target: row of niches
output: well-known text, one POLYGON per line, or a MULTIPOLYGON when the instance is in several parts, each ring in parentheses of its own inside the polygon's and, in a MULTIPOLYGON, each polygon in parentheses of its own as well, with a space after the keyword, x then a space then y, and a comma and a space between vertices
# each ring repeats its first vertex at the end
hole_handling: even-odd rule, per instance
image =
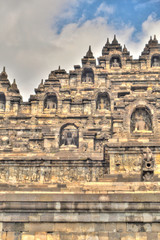
MULTIPOLYGON (((130 129, 131 133, 135 134, 138 133, 144 134, 146 133, 148 134, 153 132, 153 125, 150 110, 147 108, 143 107, 139 107, 134 110, 131 116, 130 123, 130 129)), ((73 145, 77 147, 79 146, 79 130, 77 126, 73 124, 63 125, 60 131, 60 147, 62 146, 73 145)))
MULTIPOLYGON (((130 125, 130 129, 131 133, 135 134, 138 133, 144 134, 146 133, 148 134, 153 132, 153 125, 150 110, 147 108, 143 107, 139 107, 134 110, 131 116, 130 125)), ((60 132, 60 147, 71 146, 79 147, 79 131, 78 127, 74 124, 67 124, 63 126, 62 125, 60 132)))
MULTIPOLYGON (((93 84, 94 82, 94 72, 92 68, 84 68, 81 76, 81 83, 93 84)), ((115 68, 122 68, 122 64, 120 56, 117 55, 117 56, 112 57, 110 60, 110 66, 111 70, 113 68, 117 69, 115 68)), ((151 62, 151 67, 160 67, 160 55, 154 55, 153 57, 152 55, 151 62)), ((70 81, 70 83, 75 84, 75 79, 74 79, 70 81)))
MULTIPOLYGON (((89 150, 101 151, 104 143, 105 145, 107 140, 111 137, 112 131, 112 125, 114 122, 105 118, 98 119, 96 122, 95 119, 91 119, 87 118, 82 124, 78 121, 73 122, 73 118, 71 121, 67 120, 68 123, 61 123, 49 124, 48 129, 46 125, 45 125, 45 129, 42 130, 40 126, 37 123, 38 131, 29 131, 30 127, 26 128, 30 124, 29 121, 24 124, 22 129, 17 129, 17 125, 22 127, 21 123, 17 122, 15 130, 13 126, 9 126, 10 123, 8 122, 7 128, 12 129, 9 133, 9 135, 1 135, 0 146, 0 150, 9 149, 15 151, 15 149, 19 151, 40 151, 47 150, 45 151, 63 150, 68 150, 72 149, 78 151, 76 150, 89 151, 89 150), (97 129, 97 133, 93 136, 88 129, 97 129)), ((153 136, 153 126, 154 126, 150 112, 148 108, 142 107, 134 109, 131 115, 130 122, 130 134, 131 138, 135 136, 137 139, 137 135, 145 137, 153 136)), ((123 133, 126 132, 128 136, 128 129, 127 133, 124 125, 123 124, 123 133)), ((1 127, 3 127, 3 119, 1 122, 1 127)), ((121 131, 117 131, 118 135, 121 131)), ((42 123, 41 122, 41 126, 44 126, 42 123)))
MULTIPOLYGON (((151 114, 149 109, 144 107, 140 107, 142 108, 136 108, 131 115, 131 118, 130 123, 131 121, 130 128, 131 132, 147 132, 149 133, 153 131, 152 123, 152 119, 151 114)), ((105 110, 110 110, 110 101, 109 97, 107 93, 99 93, 96 102, 96 109, 98 110, 102 110, 107 109, 105 110)), ((44 100, 44 110, 57 110, 58 102, 56 94, 51 94, 53 95, 48 95, 44 100)), ((0 96, 0 110, 2 111, 6 110, 5 109, 6 102, 5 95, 1 93, 0 96)))
MULTIPOLYGON (((142 134, 146 134, 147 132, 147 135, 152 133, 153 131, 153 125, 150 110, 147 108, 143 107, 139 107, 134 110, 131 116, 130 123, 130 130, 132 134, 137 134, 135 133, 142 134)), ((59 135, 59 146, 62 148, 68 146, 70 146, 78 148, 79 146, 79 128, 75 125, 77 124, 73 124, 69 123, 71 124, 66 124, 61 127, 59 135)))
MULTIPOLYGON (((47 95, 44 99, 43 107, 45 111, 49 111, 52 110, 56 111, 58 108, 58 99, 55 93, 49 94, 47 94, 47 95)), ((99 110, 110 110, 110 100, 108 95, 105 91, 104 93, 99 93, 96 102, 96 109, 99 110)), ((5 93, 0 93, 0 109, 1 111, 5 111, 6 103, 6 98, 4 94, 5 93)))
MULTIPOLYGON (((120 68, 122 67, 122 63, 121 59, 119 55, 115 55, 111 57, 110 62, 110 68, 120 68)), ((152 56, 151 61, 151 67, 160 67, 160 55, 158 54, 156 54, 152 56)))
MULTIPOLYGON (((97 98, 96 101, 96 109, 99 110, 110 110, 110 99, 108 95, 109 94, 105 92, 103 93, 99 93, 97 98)), ((58 109, 58 100, 56 94, 52 94, 51 96, 50 94, 46 96, 44 100, 44 109, 45 111, 56 110, 58 109)))

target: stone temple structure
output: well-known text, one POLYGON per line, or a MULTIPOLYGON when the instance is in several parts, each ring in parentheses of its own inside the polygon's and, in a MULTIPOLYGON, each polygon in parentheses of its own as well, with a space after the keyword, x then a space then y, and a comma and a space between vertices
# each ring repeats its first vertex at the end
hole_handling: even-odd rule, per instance
POLYGON ((122 48, 115 36, 112 42, 107 41, 97 62, 93 55, 90 46, 87 53, 82 59, 82 65, 75 65, 73 70, 68 73, 62 68, 51 72, 46 80, 41 82, 35 90, 35 95, 31 95, 28 102, 23 102, 15 80, 11 85, 4 67, 0 75, 0 240, 7 240, 141 240, 160 240, 160 46, 155 36, 146 45, 139 59, 133 59, 126 47, 122 48))

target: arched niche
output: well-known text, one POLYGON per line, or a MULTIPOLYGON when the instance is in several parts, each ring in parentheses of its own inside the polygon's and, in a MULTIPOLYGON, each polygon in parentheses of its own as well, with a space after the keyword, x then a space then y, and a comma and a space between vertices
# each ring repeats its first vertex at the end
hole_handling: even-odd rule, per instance
POLYGON ((76 146, 78 149, 79 145, 79 131, 77 127, 73 124, 66 124, 63 126, 62 127, 60 131, 60 146, 76 146))
POLYGON ((58 103, 56 94, 54 93, 50 94, 49 94, 45 97, 44 102, 44 109, 49 109, 50 110, 57 109, 57 103, 58 103))
POLYGON ((151 114, 149 109, 144 107, 139 107, 137 108, 133 111, 133 112, 131 116, 131 122, 130 126, 132 134, 133 133, 151 133, 153 130, 151 114))
POLYGON ((0 93, 0 111, 4 111, 5 109, 6 103, 6 99, 4 93, 0 93))
POLYGON ((158 54, 154 54, 151 59, 151 67, 160 67, 160 55, 158 54))
POLYGON ((121 69, 121 59, 119 55, 113 55, 110 60, 110 67, 113 68, 120 67, 121 69))
POLYGON ((109 94, 105 92, 103 93, 98 93, 98 95, 96 103, 96 108, 99 110, 110 110, 110 99, 108 95, 109 94))
POLYGON ((93 68, 85 68, 82 73, 82 75, 81 82, 84 83, 94 83, 94 73, 92 69, 93 68))

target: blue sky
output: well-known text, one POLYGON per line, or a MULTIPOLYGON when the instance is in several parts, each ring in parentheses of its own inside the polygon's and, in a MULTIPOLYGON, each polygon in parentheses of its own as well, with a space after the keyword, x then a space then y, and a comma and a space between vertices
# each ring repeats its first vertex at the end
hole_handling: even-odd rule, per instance
POLYGON ((160 43, 160 0, 33 0, 29 1, 23 0, 6 0, 0 2, 0 14, 2 21, 0 21, 0 67, 6 66, 7 72, 11 83, 15 77, 21 93, 25 100, 29 99, 30 94, 34 94, 34 90, 39 84, 42 78, 46 79, 51 70, 57 69, 59 65, 68 71, 73 69, 73 65, 77 64, 81 64, 81 59, 86 53, 91 44, 93 53, 96 58, 100 56, 103 47, 108 36, 111 42, 115 33, 119 42, 123 45, 125 44, 133 57, 138 58, 149 38, 155 34, 160 43))
POLYGON ((87 20, 91 20, 98 16, 101 17, 105 18, 107 23, 116 27, 116 28, 120 28, 126 25, 130 26, 134 26, 135 30, 132 37, 135 41, 136 39, 136 34, 142 30, 142 23, 151 15, 156 19, 160 19, 160 0, 97 0, 92 0, 90 1, 79 1, 79 5, 78 3, 75 10, 75 13, 73 17, 67 20, 62 18, 57 21, 57 31, 59 34, 66 24, 73 23, 73 22, 77 23, 82 24, 87 20))

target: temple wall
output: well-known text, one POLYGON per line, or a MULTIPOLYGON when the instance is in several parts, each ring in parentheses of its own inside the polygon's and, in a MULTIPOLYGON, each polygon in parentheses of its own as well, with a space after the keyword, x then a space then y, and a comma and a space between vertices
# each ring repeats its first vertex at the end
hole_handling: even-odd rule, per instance
POLYGON ((0 240, 135 240, 160 240, 160 45, 155 37, 147 43, 139 59, 133 59, 126 47, 122 48, 115 36, 112 42, 107 41, 97 62, 93 55, 90 46, 87 53, 82 59, 82 65, 75 65, 73 70, 67 72, 60 68, 51 72, 46 80, 41 82, 27 102, 23 100, 15 80, 11 84, 5 69, 0 73, 0 220, 0 240))

